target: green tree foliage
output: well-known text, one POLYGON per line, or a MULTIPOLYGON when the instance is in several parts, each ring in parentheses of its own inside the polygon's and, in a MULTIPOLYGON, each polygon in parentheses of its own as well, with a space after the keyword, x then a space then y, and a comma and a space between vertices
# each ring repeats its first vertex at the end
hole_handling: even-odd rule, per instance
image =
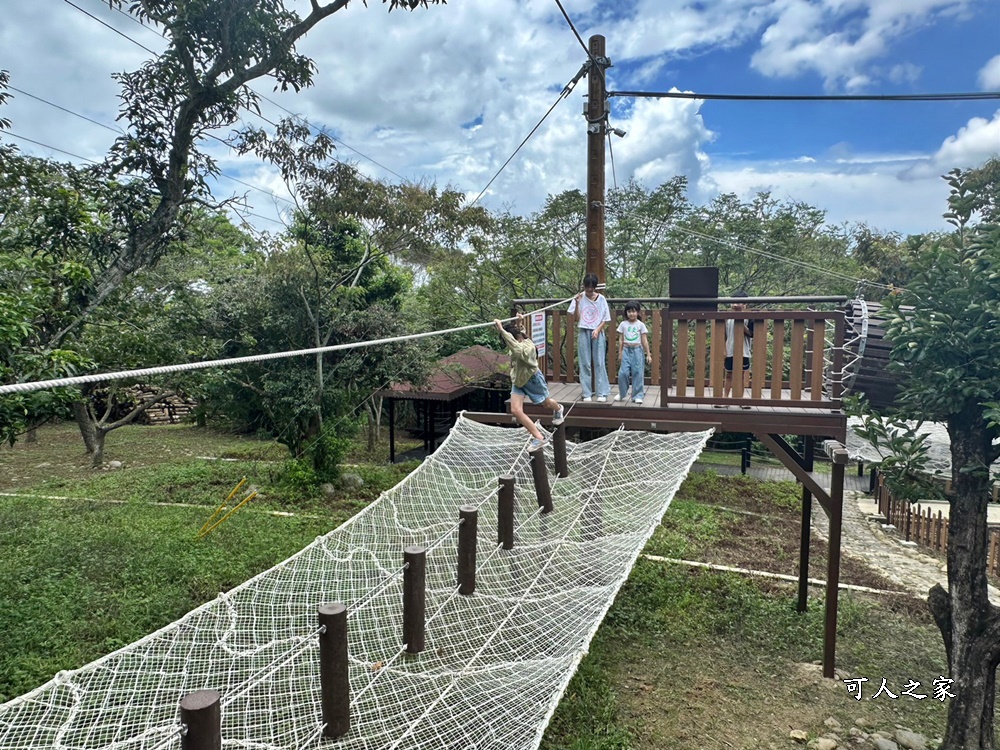
MULTIPOLYGON (((360 226, 352 219, 327 219, 313 215, 300 215, 293 224, 286 245, 271 250, 256 273, 238 280, 216 295, 219 325, 230 333, 224 356, 315 348, 402 335, 407 332, 399 311, 412 282, 410 275, 380 254, 371 257, 360 226)), ((418 381, 424 372, 429 352, 426 343, 402 343, 267 361, 227 371, 223 385, 212 390, 214 407, 242 428, 262 431, 288 446, 318 480, 334 475, 343 437, 354 428, 360 410, 373 392, 394 381, 418 381)))
MULTIPOLYGON (((202 210, 193 210, 184 222, 185 230, 156 268, 142 271, 125 281, 83 324, 75 347, 104 371, 112 371, 211 359, 218 355, 228 332, 214 328, 213 290, 223 291, 238 276, 251 273, 264 256, 251 237, 232 225, 225 217, 202 210)), ((145 378, 140 385, 154 390, 139 393, 131 382, 121 380, 85 385, 72 409, 94 467, 102 465, 106 434, 136 420, 148 409, 173 395, 204 396, 205 384, 219 376, 206 369, 145 378)))
MULTIPOLYGON (((110 4, 161 30, 169 41, 163 54, 134 71, 117 75, 122 92, 121 117, 128 129, 115 143, 106 163, 111 175, 130 173, 148 178, 156 198, 150 213, 130 227, 126 243, 99 281, 93 303, 98 304, 134 272, 154 265, 165 253, 175 235, 180 209, 192 202, 211 201, 207 178, 219 172, 215 163, 200 145, 217 130, 237 125, 241 111, 259 109, 259 97, 248 85, 262 78, 272 79, 276 88, 298 90, 312 85, 316 65, 296 48, 297 43, 317 25, 346 7, 349 0, 312 1, 303 16, 285 0, 109 0, 110 4)), ((440 4, 445 0, 382 0, 389 10, 440 4)))
POLYGON ((954 170, 945 176, 951 188, 947 218, 956 231, 921 246, 912 261, 907 286, 885 301, 893 316, 886 332, 892 343, 892 366, 905 377, 897 406, 902 417, 945 422, 951 440, 952 484, 948 553, 948 591, 937 585, 930 592, 929 603, 944 640, 957 696, 949 702, 948 730, 943 747, 949 750, 984 750, 994 748, 995 669, 1000 663, 1000 610, 989 602, 987 591, 987 508, 990 496, 989 467, 1000 455, 1000 447, 993 444, 1000 436, 994 408, 1000 397, 1000 371, 995 364, 1000 345, 1000 227, 985 220, 993 217, 1000 163, 995 159, 977 170, 954 170))

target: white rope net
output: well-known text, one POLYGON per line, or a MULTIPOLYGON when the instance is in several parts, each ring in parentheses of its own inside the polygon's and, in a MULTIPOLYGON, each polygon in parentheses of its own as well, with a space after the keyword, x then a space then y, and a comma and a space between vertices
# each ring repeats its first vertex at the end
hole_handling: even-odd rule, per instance
POLYGON ((635 561, 711 432, 664 435, 620 431, 586 444, 570 445, 569 478, 554 479, 547 447, 554 511, 541 515, 534 492, 525 430, 486 426, 461 418, 443 445, 412 474, 355 517, 285 561, 146 638, 72 672, 64 672, 31 693, 0 706, 0 749, 48 748, 121 750, 179 747, 182 733, 178 709, 179 698, 194 690, 213 689, 222 694, 223 745, 248 748, 298 748, 321 745, 340 748, 470 748, 502 750, 537 747, 556 704, 635 561), (335 600, 349 605, 351 733, 336 741, 322 740, 316 606, 335 600), (402 640, 402 551, 408 545, 427 546, 426 651, 407 655, 402 640), (459 596, 456 581, 458 507, 480 505, 476 593, 459 596), (497 543, 497 476, 515 475, 515 546, 503 551, 497 543))

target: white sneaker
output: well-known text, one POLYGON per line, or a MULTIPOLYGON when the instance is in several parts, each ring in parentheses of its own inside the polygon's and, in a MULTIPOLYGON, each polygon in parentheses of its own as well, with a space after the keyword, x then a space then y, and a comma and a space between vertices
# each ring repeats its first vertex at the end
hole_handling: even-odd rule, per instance
POLYGON ((536 438, 531 438, 528 449, 530 451, 536 451, 542 448, 547 442, 547 438, 544 437, 540 440, 536 438))
POLYGON ((592 397, 588 396, 583 398, 583 402, 592 402, 592 397))
POLYGON ((559 409, 554 412, 552 422, 553 425, 560 425, 564 420, 564 408, 560 405, 559 409))
POLYGON ((599 396, 597 399, 598 402, 606 402, 607 400, 607 396, 599 396))
POLYGON ((621 396, 616 394, 613 398, 613 402, 614 400, 616 402, 621 401, 625 399, 621 396))
POLYGON ((637 404, 641 404, 643 403, 643 399, 640 397, 634 399, 634 403, 637 404))

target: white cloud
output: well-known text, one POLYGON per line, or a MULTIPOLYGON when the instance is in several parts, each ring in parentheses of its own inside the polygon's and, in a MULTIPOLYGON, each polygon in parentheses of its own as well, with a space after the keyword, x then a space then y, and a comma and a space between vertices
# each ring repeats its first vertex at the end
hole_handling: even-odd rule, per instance
POLYGON ((876 168, 859 171, 845 170, 829 163, 807 170, 779 164, 738 167, 723 166, 713 170, 712 176, 721 192, 732 192, 746 199, 761 191, 770 191, 775 198, 805 202, 825 210, 828 224, 864 223, 875 228, 913 233, 948 230, 942 216, 946 208, 948 189, 943 180, 906 181, 891 169, 876 168))
POLYGON ((986 91, 995 91, 1000 90, 1000 54, 989 60, 979 72, 978 79, 981 88, 986 91))
MULTIPOLYGON (((887 54, 893 41, 914 30, 934 23, 938 15, 954 15, 965 11, 973 0, 836 0, 777 0, 774 5, 775 18, 761 36, 761 46, 752 59, 752 66, 765 75, 776 77, 795 77, 807 72, 819 73, 828 89, 860 90, 872 84, 870 64, 887 54)), ((909 76, 914 81, 915 65, 901 62, 889 70, 889 77, 909 76)))
POLYGON ((916 179, 934 176, 955 168, 977 167, 992 157, 1000 155, 1000 109, 989 120, 982 118, 973 118, 954 135, 947 137, 937 151, 903 173, 905 179, 916 179))

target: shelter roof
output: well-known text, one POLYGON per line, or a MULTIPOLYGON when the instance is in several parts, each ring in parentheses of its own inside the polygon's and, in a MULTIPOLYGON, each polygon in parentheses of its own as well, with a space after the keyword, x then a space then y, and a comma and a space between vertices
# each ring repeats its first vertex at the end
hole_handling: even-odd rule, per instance
POLYGON ((501 377, 509 377, 509 356, 481 345, 476 345, 461 350, 438 361, 424 384, 415 386, 407 382, 390 384, 388 388, 378 391, 375 396, 393 399, 431 400, 450 401, 462 396, 501 377))

